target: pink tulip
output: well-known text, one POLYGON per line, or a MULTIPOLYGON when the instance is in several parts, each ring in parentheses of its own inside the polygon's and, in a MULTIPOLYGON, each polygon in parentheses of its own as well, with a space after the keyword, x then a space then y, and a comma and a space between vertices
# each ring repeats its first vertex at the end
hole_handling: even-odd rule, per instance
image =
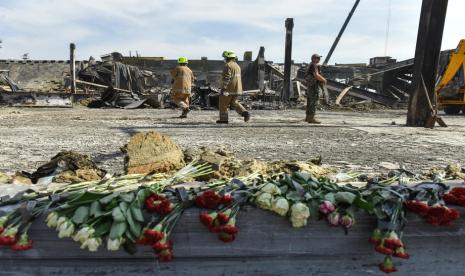
POLYGON ((320 212, 326 215, 330 214, 331 213, 335 210, 335 207, 333 203, 329 201, 325 201, 320 205, 319 210, 320 212))

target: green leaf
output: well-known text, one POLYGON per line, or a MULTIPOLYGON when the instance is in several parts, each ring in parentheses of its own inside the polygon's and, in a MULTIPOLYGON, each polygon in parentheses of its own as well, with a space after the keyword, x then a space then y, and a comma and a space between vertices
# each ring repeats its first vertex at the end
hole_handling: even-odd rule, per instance
POLYGON ((87 206, 80 206, 80 207, 76 209, 72 218, 72 221, 77 224, 81 224, 85 222, 88 219, 89 215, 89 207, 87 206))
POLYGON ((282 185, 277 187, 281 188, 280 189, 282 195, 283 194, 287 193, 287 192, 289 188, 287 185, 282 185))
POLYGON ((124 250, 128 253, 128 254, 133 255, 137 252, 137 247, 135 243, 128 239, 123 245, 124 250))
POLYGON ((120 195, 120 193, 119 192, 116 192, 112 193, 100 199, 100 203, 104 205, 108 204, 114 199, 120 195))
POLYGON ((120 199, 125 202, 130 203, 134 201, 135 196, 133 192, 128 192, 130 193, 125 193, 120 195, 120 199))
POLYGON ((112 224, 109 236, 110 239, 116 239, 122 237, 125 232, 126 232, 127 228, 127 224, 124 220, 124 222, 115 222, 112 224))
POLYGON ((80 205, 88 204, 93 202, 99 200, 105 196, 105 194, 88 192, 84 192, 81 196, 79 196, 72 200, 68 202, 68 204, 73 206, 80 205))
POLYGON ((126 214, 127 210, 128 210, 129 206, 126 202, 120 202, 119 207, 120 207, 122 212, 124 213, 122 214, 126 214))
POLYGON ((139 222, 144 222, 145 220, 142 212, 140 208, 134 205, 133 204, 130 208, 132 215, 135 220, 139 222))
POLYGON ((301 201, 303 199, 301 195, 295 191, 290 191, 286 194, 286 198, 289 200, 294 201, 301 201))
POLYGON ((324 199, 333 203, 333 204, 337 202, 336 201, 335 194, 333 193, 327 193, 324 197, 324 199))
POLYGON ((112 214, 113 220, 116 222, 125 222, 126 220, 123 210, 118 206, 113 209, 112 214))
POLYGON ((104 211, 110 211, 114 209, 114 208, 118 206, 118 202, 116 198, 114 199, 110 202, 110 203, 106 205, 104 209, 106 210, 104 211))
POLYGON ((372 204, 360 197, 357 197, 354 202, 354 205, 361 209, 363 209, 369 212, 373 211, 374 206, 372 204))
POLYGON ((137 236, 137 237, 141 235, 141 227, 139 223, 134 221, 134 220, 131 213, 131 209, 128 209, 126 215, 127 221, 129 225, 130 232, 135 236, 137 236))
POLYGON ((308 206, 310 211, 311 217, 313 217, 317 218, 319 215, 319 205, 318 201, 314 200, 313 200, 306 206, 308 206))
POLYGON ((301 172, 294 172, 293 175, 294 180, 298 182, 300 184, 306 184, 311 178, 311 176, 309 174, 301 172))
POLYGON ((112 225, 111 221, 106 221, 95 224, 97 225, 93 228, 95 229, 94 236, 99 237, 106 235, 110 230, 112 225))
POLYGON ((98 202, 100 201, 96 201, 92 203, 90 207, 90 216, 97 218, 103 215, 104 213, 101 208, 101 204, 98 202))
POLYGON ((337 203, 345 203, 351 205, 354 201, 356 199, 356 195, 352 194, 354 193, 346 192, 337 192, 334 196, 337 203))
POLYGON ((134 241, 138 240, 138 239, 140 236, 137 237, 133 235, 131 231, 126 231, 125 234, 124 233, 126 239, 129 240, 134 241))
POLYGON ((142 204, 145 200, 147 197, 147 190, 145 189, 141 189, 143 190, 139 190, 137 194, 137 202, 140 204, 142 204))

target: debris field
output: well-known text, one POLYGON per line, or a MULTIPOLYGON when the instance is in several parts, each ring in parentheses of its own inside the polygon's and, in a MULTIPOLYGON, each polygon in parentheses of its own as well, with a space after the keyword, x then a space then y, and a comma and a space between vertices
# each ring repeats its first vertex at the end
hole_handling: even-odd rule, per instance
POLYGON ((107 109, 88 109, 82 106, 70 109, 32 108, 27 109, 5 108, 0 109, 0 171, 6 172, 23 171, 32 171, 45 163, 60 151, 74 151, 89 155, 99 167, 111 173, 122 173, 124 169, 124 154, 121 149, 133 134, 140 132, 155 131, 168 135, 186 151, 186 155, 197 155, 202 147, 223 149, 234 153, 238 158, 264 160, 311 160, 321 156, 323 164, 332 166, 336 168, 357 171, 389 171, 403 164, 407 170, 420 173, 433 167, 443 167, 452 163, 461 163, 465 156, 464 146, 465 122, 462 117, 445 116, 449 124, 449 128, 431 129, 404 127, 406 110, 380 110, 361 113, 336 111, 319 113, 319 117, 324 123, 319 126, 312 126, 302 121, 303 110, 283 110, 253 111, 251 123, 244 124, 239 116, 233 115, 230 125, 222 126, 216 125, 217 111, 193 111, 187 120, 177 120, 178 110, 141 109, 137 110, 107 109))

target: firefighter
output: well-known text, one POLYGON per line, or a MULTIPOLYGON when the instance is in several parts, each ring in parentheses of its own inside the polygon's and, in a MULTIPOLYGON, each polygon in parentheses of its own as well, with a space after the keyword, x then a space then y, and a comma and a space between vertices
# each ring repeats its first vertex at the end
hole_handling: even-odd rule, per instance
POLYGON ((250 120, 250 115, 248 111, 237 101, 238 96, 242 95, 241 67, 236 63, 236 54, 231 51, 223 51, 223 57, 225 60, 225 65, 223 70, 221 92, 219 98, 219 107, 220 119, 216 122, 219 124, 228 124, 228 108, 234 108, 237 113, 244 118, 244 121, 247 122, 250 120))
POLYGON ((187 114, 189 113, 189 103, 191 94, 192 84, 194 80, 194 76, 191 70, 187 67, 188 61, 187 57, 180 57, 178 60, 178 66, 171 71, 172 81, 172 97, 173 101, 176 105, 182 109, 182 113, 180 118, 187 118, 187 114))

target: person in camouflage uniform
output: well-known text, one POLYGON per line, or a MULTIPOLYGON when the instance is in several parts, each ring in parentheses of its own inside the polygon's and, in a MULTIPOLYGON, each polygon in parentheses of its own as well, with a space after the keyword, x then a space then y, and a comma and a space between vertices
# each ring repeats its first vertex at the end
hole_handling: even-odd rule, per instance
POLYGON ((312 60, 307 69, 305 76, 307 83, 307 98, 306 117, 305 121, 312 124, 320 124, 320 122, 315 119, 316 108, 318 104, 319 98, 319 93, 322 85, 326 85, 326 79, 322 76, 319 63, 321 58, 321 56, 317 54, 312 55, 312 60))

